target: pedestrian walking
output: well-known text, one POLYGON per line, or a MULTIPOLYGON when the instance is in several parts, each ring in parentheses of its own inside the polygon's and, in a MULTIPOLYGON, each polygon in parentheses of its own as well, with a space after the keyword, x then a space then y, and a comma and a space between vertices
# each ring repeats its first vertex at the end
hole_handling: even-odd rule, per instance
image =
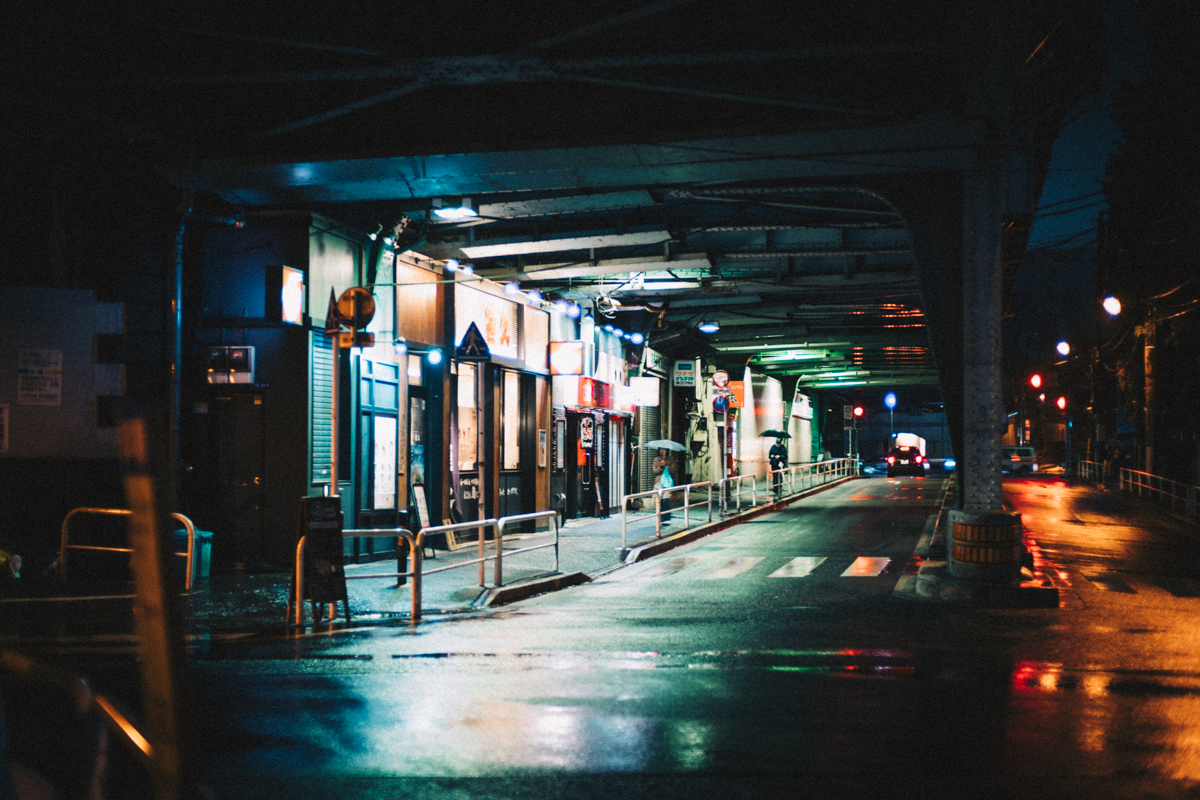
MULTIPOLYGON (((675 484, 673 471, 674 462, 671 452, 665 449, 659 449, 658 454, 653 464, 653 469, 655 476, 654 489, 671 489, 675 484)), ((663 521, 671 521, 670 512, 671 504, 670 495, 664 495, 662 501, 663 521)))
POLYGON ((777 499, 782 493, 782 471, 786 468, 788 457, 787 448, 782 438, 776 438, 775 444, 770 449, 768 453, 769 464, 772 475, 772 484, 774 493, 777 499))

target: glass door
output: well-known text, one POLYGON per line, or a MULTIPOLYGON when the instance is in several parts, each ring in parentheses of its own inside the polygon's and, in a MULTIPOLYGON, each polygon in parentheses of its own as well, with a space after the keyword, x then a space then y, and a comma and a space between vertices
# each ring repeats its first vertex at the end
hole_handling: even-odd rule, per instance
MULTIPOLYGON (((400 393, 398 365, 360 357, 359 362, 359 403, 356 484, 356 528, 392 527, 398 524, 397 499, 399 401, 400 393)), ((358 557, 395 553, 395 541, 388 539, 362 539, 356 548, 358 557)))

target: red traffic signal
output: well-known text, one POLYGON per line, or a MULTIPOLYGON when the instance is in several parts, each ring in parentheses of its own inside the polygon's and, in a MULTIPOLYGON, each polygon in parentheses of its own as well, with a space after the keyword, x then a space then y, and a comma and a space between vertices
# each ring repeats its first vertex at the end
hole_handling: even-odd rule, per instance
POLYGON ((1064 410, 1067 406, 1067 398, 1064 396, 1059 396, 1056 401, 1056 405, 1060 410, 1064 410))
POLYGON ((1029 378, 1029 382, 1032 387, 1036 389, 1040 388, 1043 383, 1042 375, 1035 373, 1029 378))
POLYGON ((853 413, 854 417, 859 418, 863 417, 865 413, 864 407, 860 406, 854 406, 853 413))

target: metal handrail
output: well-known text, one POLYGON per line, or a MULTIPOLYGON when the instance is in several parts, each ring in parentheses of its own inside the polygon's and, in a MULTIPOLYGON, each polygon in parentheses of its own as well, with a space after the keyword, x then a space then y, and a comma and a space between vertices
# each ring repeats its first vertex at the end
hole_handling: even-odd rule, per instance
POLYGON ((553 572, 557 572, 559 565, 559 534, 558 513, 555 509, 541 511, 503 517, 497 521, 494 545, 495 553, 493 584, 498 587, 503 585, 502 578, 502 564, 504 555, 503 546, 503 539, 505 530, 509 525, 541 519, 553 519, 552 527, 555 539, 550 543, 515 549, 508 552, 509 556, 550 547, 554 547, 554 567, 553 572))
POLYGON ((1096 462, 1080 459, 1075 461, 1075 472, 1078 477, 1084 480, 1103 485, 1108 483, 1110 475, 1110 466, 1109 462, 1096 462))
MULTIPOLYGON (((68 550, 132 553, 133 548, 124 548, 69 544, 69 523, 74 516, 83 514, 114 516, 129 516, 133 513, 127 509, 80 507, 69 512, 62 522, 59 561, 60 576, 65 580, 67 563, 66 555, 68 550)), ((188 517, 176 512, 171 514, 172 518, 182 523, 187 533, 187 545, 186 552, 173 555, 186 557, 185 576, 185 592, 190 592, 193 588, 195 576, 195 526, 188 517)))
POLYGON ((1138 498, 1149 495, 1151 499, 1161 499, 1169 496, 1172 510, 1176 509, 1178 501, 1183 503, 1185 512, 1189 517, 1197 517, 1197 507, 1196 498, 1198 487, 1145 472, 1125 468, 1121 468, 1119 474, 1119 486, 1122 491, 1136 491, 1138 498))
POLYGON ((742 484, 749 480, 751 485, 751 507, 758 506, 756 475, 739 475, 728 477, 717 482, 722 505, 722 514, 728 513, 727 501, 729 497, 736 496, 737 502, 735 513, 741 513, 741 501, 744 490, 742 484), (727 491, 730 485, 735 486, 734 491, 727 491))
POLYGON ((713 519, 713 484, 709 481, 705 481, 664 488, 659 488, 623 496, 621 506, 622 525, 621 530, 621 550, 627 549, 627 532, 629 523, 654 518, 656 522, 655 527, 655 538, 662 538, 662 501, 664 496, 679 492, 683 493, 684 530, 690 529, 690 497, 693 489, 707 490, 707 498, 703 504, 708 509, 708 523, 713 519), (653 513, 632 517, 628 515, 630 501, 647 497, 655 497, 655 509, 653 513))
MULTIPOLYGON (((412 566, 409 571, 343 575, 348 580, 412 578, 411 618, 414 623, 421 620, 422 589, 423 576, 476 564, 480 565, 480 587, 484 586, 484 564, 489 560, 494 561, 493 585, 502 586, 502 557, 547 548, 554 548, 554 572, 559 568, 559 536, 558 513, 555 509, 517 515, 462 522, 424 528, 415 533, 404 528, 346 529, 342 531, 342 539, 359 538, 405 538, 413 554, 412 566), (480 557, 428 570, 424 569, 423 546, 427 535, 468 530, 478 528, 479 532, 480 557), (504 530, 511 525, 538 519, 552 519, 553 542, 511 550, 505 553, 503 549, 504 530), (484 552, 485 528, 495 527, 494 554, 488 555, 484 552)), ((297 544, 293 576, 294 596, 289 598, 286 619, 287 625, 302 625, 304 620, 303 601, 303 568, 308 539, 304 535, 297 544)))

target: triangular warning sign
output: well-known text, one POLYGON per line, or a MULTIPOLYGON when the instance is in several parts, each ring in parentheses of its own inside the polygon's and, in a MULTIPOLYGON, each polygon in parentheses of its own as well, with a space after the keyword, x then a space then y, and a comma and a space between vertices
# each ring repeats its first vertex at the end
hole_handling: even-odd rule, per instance
POLYGON ((457 360, 466 361, 486 362, 491 360, 490 351, 486 341, 473 321, 469 326, 461 344, 457 347, 455 356, 457 360))
POLYGON ((341 323, 337 307, 337 303, 334 289, 331 287, 329 304, 326 317, 324 333, 328 336, 335 336, 340 331, 341 323))

